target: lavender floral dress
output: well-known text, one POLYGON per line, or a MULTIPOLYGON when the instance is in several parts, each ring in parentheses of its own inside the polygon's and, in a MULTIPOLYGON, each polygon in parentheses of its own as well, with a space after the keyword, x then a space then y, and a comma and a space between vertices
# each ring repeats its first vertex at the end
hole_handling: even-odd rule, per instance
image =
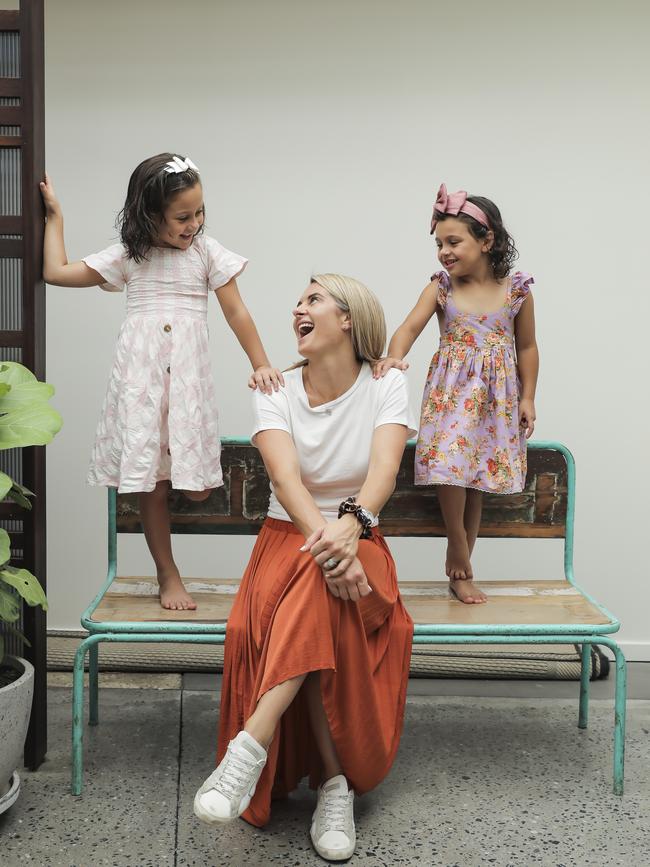
POLYGON ((526 435, 518 420, 520 389, 514 346, 514 320, 534 281, 530 275, 518 271, 511 278, 503 307, 496 312, 482 315, 461 312, 455 305, 449 275, 441 270, 432 277, 439 280, 438 305, 443 312, 440 346, 430 365, 423 398, 420 429, 416 448, 415 483, 420 485, 449 484, 495 493, 516 493, 523 490, 526 473, 526 435))

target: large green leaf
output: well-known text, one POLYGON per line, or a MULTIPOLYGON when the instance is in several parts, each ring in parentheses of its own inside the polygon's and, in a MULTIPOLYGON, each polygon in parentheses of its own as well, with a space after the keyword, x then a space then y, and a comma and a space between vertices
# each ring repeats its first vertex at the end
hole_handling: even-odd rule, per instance
MULTIPOLYGON (((46 403, 40 403, 23 407, 16 410, 11 410, 0 416, 0 449, 39 445, 47 445, 62 426, 60 414, 46 403)), ((2 402, 0 398, 0 412, 2 402)))
POLYGON ((0 472, 0 501, 4 499, 9 491, 12 487, 14 483, 10 476, 9 476, 3 472, 0 472))
POLYGON ((20 613, 20 605, 17 597, 0 586, 0 620, 11 622, 18 620, 20 613))
POLYGON ((36 496, 32 492, 15 482, 8 493, 7 497, 26 509, 31 510, 32 505, 27 496, 36 496))
POLYGON ((0 449, 48 444, 62 426, 62 420, 58 412, 47 403, 54 392, 54 388, 46 383, 40 383, 26 367, 15 362, 3 362, 0 366, 0 449), (4 384, 8 389, 1 388, 4 384))
POLYGON ((16 589, 29 606, 41 605, 47 611, 47 600, 42 587, 34 575, 25 569, 19 569, 6 566, 0 570, 0 579, 16 589))
POLYGON ((11 555, 10 548, 10 539, 6 530, 0 528, 0 565, 6 563, 9 559, 11 555))

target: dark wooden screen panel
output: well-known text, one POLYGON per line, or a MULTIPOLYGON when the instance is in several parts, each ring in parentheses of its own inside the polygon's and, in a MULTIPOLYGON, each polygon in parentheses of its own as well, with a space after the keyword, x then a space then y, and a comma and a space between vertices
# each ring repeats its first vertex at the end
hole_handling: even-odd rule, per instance
MULTIPOLYGON (((45 299, 42 269, 43 219, 38 183, 44 171, 44 67, 43 0, 23 0, 19 11, 0 10, 0 360, 18 361, 30 368, 40 380, 45 378, 45 299)), ((24 566, 37 575, 42 585, 46 587, 45 484, 45 449, 32 449, 0 451, 0 468, 38 493, 32 512, 27 512, 7 502, 0 504, 0 524, 11 534, 13 565, 24 566)), ((42 609, 24 606, 21 624, 31 644, 31 649, 13 644, 10 651, 22 653, 35 665, 34 701, 25 750, 25 764, 32 769, 37 768, 45 757, 47 745, 46 686, 46 618, 42 609)))
MULTIPOLYGON (((172 531, 176 533, 233 534, 256 534, 265 518, 269 496, 268 478, 259 452, 253 446, 226 444, 222 452, 222 463, 225 484, 202 503, 191 502, 179 492, 170 492, 169 500, 172 517, 172 531)), ((567 467, 563 454, 549 449, 531 449, 528 453, 528 471, 525 490, 518 495, 486 495, 480 534, 485 537, 529 537, 564 538, 567 504, 567 467)), ((416 487, 413 483, 414 447, 410 444, 405 451, 398 476, 396 490, 381 514, 381 529, 385 536, 445 536, 444 529, 434 487, 416 487)), ((142 532, 136 494, 117 495, 117 528, 119 532, 142 532)))

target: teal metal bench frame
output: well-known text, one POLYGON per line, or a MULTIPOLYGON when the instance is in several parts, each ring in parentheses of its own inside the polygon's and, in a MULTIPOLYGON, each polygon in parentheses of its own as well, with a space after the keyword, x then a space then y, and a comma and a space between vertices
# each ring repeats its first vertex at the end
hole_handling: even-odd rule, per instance
MULTIPOLYGON (((567 582, 578 590, 607 619, 606 623, 594 625, 578 624, 487 624, 481 625, 415 624, 413 641, 414 645, 435 644, 572 644, 581 645, 581 673, 579 695, 578 728, 586 729, 588 721, 590 650, 592 645, 606 646, 613 652, 615 660, 614 738, 613 749, 613 792, 619 796, 623 794, 626 702, 626 662, 623 652, 611 635, 619 630, 621 624, 612 614, 575 583, 573 565, 574 514, 575 506, 575 463, 571 452, 561 443, 542 441, 529 443, 529 450, 548 450, 560 453, 566 461, 567 479, 567 493, 564 541, 564 571, 567 582)), ((81 624, 89 633, 76 650, 73 674, 72 751, 72 794, 81 795, 83 784, 83 709, 85 656, 89 655, 89 726, 98 725, 98 647, 101 642, 172 642, 177 643, 224 644, 226 632, 226 623, 166 622, 99 622, 92 620, 93 614, 117 575, 117 538, 116 489, 108 489, 108 570, 105 582, 81 618, 81 624)), ((223 445, 249 446, 249 439, 223 438, 223 445)))

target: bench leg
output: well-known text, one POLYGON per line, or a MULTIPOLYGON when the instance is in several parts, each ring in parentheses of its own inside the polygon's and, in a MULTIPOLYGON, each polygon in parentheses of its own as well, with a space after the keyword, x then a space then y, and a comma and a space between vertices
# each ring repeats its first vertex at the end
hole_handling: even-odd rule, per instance
POLYGON ((618 645, 612 641, 609 645, 615 654, 616 668, 615 701, 614 750, 614 781, 613 790, 615 794, 622 795, 624 786, 624 765, 625 743, 627 678, 626 661, 624 656, 618 645))
POLYGON ((583 643, 581 649, 581 674, 580 683, 579 714, 578 727, 582 729, 587 728, 588 720, 588 708, 590 683, 589 679, 590 673, 591 649, 591 644, 583 643))
POLYGON ((88 638, 80 643, 76 651, 73 669, 72 714, 72 772, 71 789, 73 795, 80 795, 83 787, 83 711, 84 689, 84 668, 86 651, 88 647, 88 638))
POLYGON ((99 642, 90 646, 89 653, 89 725, 94 726, 98 724, 98 666, 99 642))

